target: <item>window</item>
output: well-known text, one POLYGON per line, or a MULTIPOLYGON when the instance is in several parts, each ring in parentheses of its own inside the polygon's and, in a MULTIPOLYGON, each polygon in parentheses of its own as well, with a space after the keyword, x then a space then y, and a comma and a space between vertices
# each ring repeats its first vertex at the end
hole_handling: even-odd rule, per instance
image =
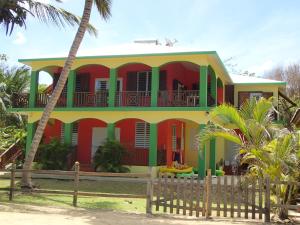
POLYGON ((148 123, 144 122, 136 122, 135 133, 135 147, 138 148, 149 148, 149 143, 150 125, 148 123))
POLYGON ((255 98, 257 100, 258 100, 262 97, 262 93, 260 92, 253 92, 251 93, 250 94, 250 99, 255 98))
MULTIPOLYGON (((76 146, 78 143, 78 123, 74 123, 72 127, 72 135, 71 139, 72 137, 71 144, 72 146, 76 146)), ((61 126, 61 134, 60 139, 61 143, 64 143, 64 139, 65 131, 63 123, 61 126)))
POLYGON ((145 72, 137 72, 137 91, 141 91, 150 92, 151 90, 151 71, 147 71, 145 72))
MULTIPOLYGON (((109 88, 109 79, 105 78, 99 78, 95 80, 95 91, 107 91, 109 88)), ((117 91, 121 91, 122 87, 121 79, 118 79, 117 82, 117 91)))

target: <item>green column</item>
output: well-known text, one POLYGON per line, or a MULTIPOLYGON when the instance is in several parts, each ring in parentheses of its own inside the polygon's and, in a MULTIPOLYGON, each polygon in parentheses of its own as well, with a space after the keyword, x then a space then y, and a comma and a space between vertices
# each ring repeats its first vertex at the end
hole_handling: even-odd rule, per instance
POLYGON ((207 85, 208 67, 206 66, 200 66, 200 68, 199 89, 200 103, 200 107, 207 107, 207 85))
POLYGON ((67 107, 73 107, 74 99, 75 90, 76 80, 76 74, 74 70, 71 70, 69 73, 68 77, 67 90, 67 107))
POLYGON ((38 76, 39 72, 37 71, 31 71, 30 88, 29 106, 30 108, 34 108, 35 106, 36 100, 38 89, 38 76))
POLYGON ((109 86, 109 93, 108 106, 110 107, 114 107, 115 105, 115 99, 117 88, 117 69, 113 68, 110 69, 109 86))
POLYGON ((151 122, 150 127, 150 140, 149 157, 149 166, 156 166, 157 164, 157 124, 152 124, 151 122))
POLYGON ((67 144, 71 145, 72 143, 72 136, 73 124, 71 123, 65 123, 63 124, 64 128, 64 143, 67 144))
POLYGON ((159 86, 159 67, 152 67, 151 85, 151 107, 156 107, 157 105, 158 96, 159 86))
POLYGON ((211 88, 211 93, 212 97, 215 101, 215 107, 217 104, 216 105, 217 101, 217 81, 216 76, 214 71, 212 69, 211 78, 210 86, 211 88))
POLYGON ((107 126, 107 138, 110 140, 115 140, 115 124, 113 123, 108 123, 107 126))
POLYGON ((210 167, 209 167, 211 170, 211 174, 214 175, 216 174, 216 139, 214 138, 213 137, 210 141, 210 167))
MULTIPOLYGON (((199 149, 198 152, 198 177, 199 179, 203 179, 205 177, 206 173, 206 146, 204 146, 203 149, 199 149)), ((200 131, 199 132, 201 133, 205 127, 207 125, 203 124, 200 124, 200 129, 199 129, 200 131)))
POLYGON ((28 123, 27 126, 27 131, 26 144, 25 155, 27 155, 30 149, 32 141, 34 136, 35 130, 35 123, 28 123))

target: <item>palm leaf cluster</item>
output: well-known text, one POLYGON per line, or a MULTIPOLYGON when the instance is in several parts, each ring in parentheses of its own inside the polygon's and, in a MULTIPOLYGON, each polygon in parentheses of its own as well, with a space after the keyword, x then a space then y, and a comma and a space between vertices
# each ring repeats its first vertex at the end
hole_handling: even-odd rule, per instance
MULTIPOLYGON (((38 1, 30 0, 0 0, 0 22, 4 27, 6 31, 6 34, 11 34, 15 26, 16 25, 20 27, 26 27, 26 20, 28 16, 32 16, 38 19, 42 22, 46 24, 53 24, 59 27, 71 26, 80 25, 81 18, 62 8, 55 6, 51 4, 46 4, 38 1)), ((94 35, 98 34, 96 30, 92 25, 88 25, 87 31, 94 35)), ((53 0, 58 3, 62 3, 62 0, 53 0)))
POLYGON ((198 137, 201 148, 212 138, 220 137, 232 142, 238 144, 240 150, 239 155, 241 159, 240 163, 249 164, 248 171, 249 175, 262 176, 268 175, 273 179, 277 178, 290 179, 296 179, 299 175, 299 135, 288 130, 274 123, 274 109, 271 99, 269 100, 263 98, 259 100, 253 99, 246 101, 239 110, 230 105, 225 104, 217 107, 210 113, 210 122, 202 133, 198 137))

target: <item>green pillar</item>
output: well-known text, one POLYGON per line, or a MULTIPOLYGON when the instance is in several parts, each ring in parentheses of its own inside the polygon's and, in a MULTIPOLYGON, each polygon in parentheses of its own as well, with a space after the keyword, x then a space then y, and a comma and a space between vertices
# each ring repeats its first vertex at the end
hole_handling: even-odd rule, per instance
POLYGON ((36 103, 36 99, 38 90, 38 76, 39 72, 37 71, 31 71, 30 85, 30 89, 29 104, 29 108, 34 108, 36 103))
POLYGON ((215 101, 215 105, 214 103, 215 107, 217 104, 217 81, 216 76, 214 71, 212 69, 211 78, 210 86, 211 88, 211 93, 212 97, 215 101))
POLYGON ((156 107, 157 105, 158 96, 159 86, 159 67, 152 67, 151 84, 151 107, 156 107))
MULTIPOLYGON (((204 146, 203 149, 199 149, 198 152, 198 177, 199 179, 203 179, 206 175, 206 146, 204 146)), ((207 125, 203 124, 200 124, 200 129, 199 129, 200 131, 199 132, 201 133, 205 127, 207 125)))
POLYGON ((72 136, 73 124, 71 123, 65 123, 63 124, 64 128, 64 143, 67 144, 71 145, 72 143, 72 136))
POLYGON ((200 107, 207 107, 207 85, 208 67, 206 66, 200 66, 200 68, 199 89, 200 103, 199 101, 200 107))
POLYGON ((115 99, 117 88, 117 69, 113 68, 110 69, 109 86, 109 93, 108 106, 110 107, 114 107, 115 105, 115 99))
POLYGON ((113 123, 108 123, 107 126, 107 138, 110 140, 115 140, 115 124, 113 123))
POLYGON ((68 77, 67 90, 67 107, 73 107, 74 99, 75 90, 76 80, 76 74, 74 70, 71 70, 69 73, 68 77))
POLYGON ((210 141, 210 167, 209 167, 211 170, 211 174, 214 175, 216 174, 216 139, 214 138, 213 137, 210 141))
POLYGON ((149 157, 149 166, 156 166, 157 164, 157 124, 152 124, 151 122, 150 127, 150 140, 149 157))
POLYGON ((32 141, 34 136, 35 130, 35 123, 28 123, 27 126, 27 132, 26 143, 25 156, 27 155, 30 149, 32 141))

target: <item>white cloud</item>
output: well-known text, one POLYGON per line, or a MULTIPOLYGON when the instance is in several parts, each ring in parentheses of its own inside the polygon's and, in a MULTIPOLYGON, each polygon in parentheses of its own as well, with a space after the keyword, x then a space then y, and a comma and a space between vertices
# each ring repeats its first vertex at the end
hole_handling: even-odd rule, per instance
POLYGON ((25 44, 27 40, 25 36, 22 32, 18 32, 16 33, 16 37, 13 41, 13 44, 20 45, 24 44, 24 42, 25 44))
POLYGON ((257 75, 260 76, 264 74, 266 72, 271 70, 276 64, 275 62, 271 60, 268 60, 262 63, 263 64, 253 66, 249 68, 250 73, 251 72, 253 72, 257 75))

